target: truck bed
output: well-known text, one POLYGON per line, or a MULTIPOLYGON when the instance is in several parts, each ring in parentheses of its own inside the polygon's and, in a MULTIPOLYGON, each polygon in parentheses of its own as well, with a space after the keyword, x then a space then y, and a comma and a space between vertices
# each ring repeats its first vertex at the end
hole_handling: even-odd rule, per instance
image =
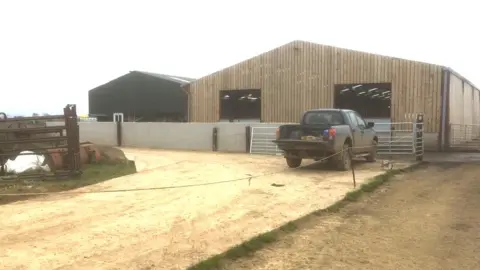
POLYGON ((317 126, 311 127, 313 126, 296 125, 293 124, 289 125, 284 125, 280 127, 278 140, 301 140, 301 138, 305 136, 322 137, 323 135, 324 130, 328 129, 332 126, 327 125, 317 126))

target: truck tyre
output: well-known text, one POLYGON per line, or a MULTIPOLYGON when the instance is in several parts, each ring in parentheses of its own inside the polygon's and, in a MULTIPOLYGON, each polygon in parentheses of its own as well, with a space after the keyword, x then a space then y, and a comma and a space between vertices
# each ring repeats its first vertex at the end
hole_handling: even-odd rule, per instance
POLYGON ((372 149, 368 156, 366 156, 367 163, 368 162, 376 162, 377 150, 377 146, 378 142, 376 140, 372 140, 372 149))
POLYGON ((346 143, 343 146, 343 151, 336 156, 336 164, 338 169, 342 171, 347 171, 351 169, 351 162, 352 162, 350 154, 351 150, 350 146, 346 143))
POLYGON ((302 162, 302 159, 298 158, 286 158, 286 160, 288 167, 292 168, 296 168, 300 166, 302 162))

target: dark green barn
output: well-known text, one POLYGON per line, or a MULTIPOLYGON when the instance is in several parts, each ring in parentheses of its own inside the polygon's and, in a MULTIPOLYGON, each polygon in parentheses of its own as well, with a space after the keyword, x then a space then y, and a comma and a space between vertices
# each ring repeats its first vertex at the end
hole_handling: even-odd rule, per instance
POLYGON ((147 72, 131 71, 131 72, 89 91, 89 115, 92 117, 97 117, 98 121, 113 121, 113 113, 124 113, 124 121, 151 122, 161 122, 165 121, 174 122, 182 122, 187 120, 188 110, 188 97, 186 92, 179 86, 194 81, 194 79, 177 76, 166 75, 147 72))

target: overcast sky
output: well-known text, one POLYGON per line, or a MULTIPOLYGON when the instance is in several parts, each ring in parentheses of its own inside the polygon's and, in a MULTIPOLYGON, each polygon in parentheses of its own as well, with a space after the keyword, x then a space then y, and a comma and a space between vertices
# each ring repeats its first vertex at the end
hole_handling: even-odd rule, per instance
POLYGON ((294 40, 302 40, 444 65, 452 67, 479 86, 480 82, 480 41, 478 37, 480 5, 471 0, 441 1, 387 1, 349 1, 345 0, 287 1, 250 0, 234 1, 190 0, 155 1, 89 0, 74 1, 32 0, 1 1, 0 6, 0 90, 2 94, 0 110, 10 114, 29 114, 36 112, 59 113, 66 103, 76 103, 82 113, 88 112, 87 91, 133 70, 139 70, 198 78, 294 40))

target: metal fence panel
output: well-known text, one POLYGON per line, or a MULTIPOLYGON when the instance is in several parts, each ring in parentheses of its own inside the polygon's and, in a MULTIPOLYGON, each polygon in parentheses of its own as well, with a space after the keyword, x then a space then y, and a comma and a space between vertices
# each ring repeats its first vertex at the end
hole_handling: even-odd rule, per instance
POLYGON ((452 150, 465 151, 469 151, 473 150, 476 151, 480 151, 480 125, 474 125, 454 124, 450 124, 450 129, 449 148, 452 150))
POLYGON ((375 125, 374 129, 376 130, 378 139, 378 153, 381 154, 395 155, 402 154, 402 155, 414 153, 414 122, 393 122, 384 124, 380 123, 375 125))
POLYGON ((423 122, 421 123, 415 123, 414 128, 414 154, 418 161, 419 160, 423 160, 424 150, 424 135, 423 137, 424 129, 424 124, 423 122))
MULTIPOLYGON (((377 153, 381 155, 408 155, 412 157, 416 157, 423 156, 424 150, 423 127, 423 123, 407 122, 394 122, 390 123, 376 123, 374 128, 377 134, 378 140, 378 144, 377 153)), ((252 127, 251 131, 250 154, 282 155, 284 153, 271 141, 275 140, 276 132, 277 127, 252 127)))
POLYGON ((251 130, 250 153, 253 154, 276 155, 282 155, 283 151, 280 150, 275 143, 271 142, 276 139, 276 129, 279 127, 252 127, 251 130))

